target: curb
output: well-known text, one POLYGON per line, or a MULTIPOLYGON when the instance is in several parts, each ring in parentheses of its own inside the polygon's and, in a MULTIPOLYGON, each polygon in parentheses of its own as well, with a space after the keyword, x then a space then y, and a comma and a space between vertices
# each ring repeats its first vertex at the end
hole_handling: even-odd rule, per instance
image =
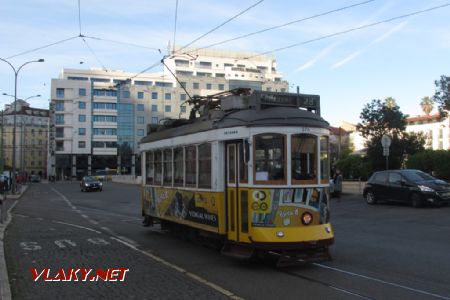
POLYGON ((7 227, 12 220, 11 210, 14 208, 17 203, 19 198, 24 194, 28 187, 27 185, 22 189, 21 194, 13 196, 9 195, 5 198, 9 199, 13 199, 14 203, 9 207, 6 213, 6 220, 4 223, 0 223, 0 300, 11 300, 12 298, 10 286, 9 281, 7 267, 4 252, 4 234, 7 227))

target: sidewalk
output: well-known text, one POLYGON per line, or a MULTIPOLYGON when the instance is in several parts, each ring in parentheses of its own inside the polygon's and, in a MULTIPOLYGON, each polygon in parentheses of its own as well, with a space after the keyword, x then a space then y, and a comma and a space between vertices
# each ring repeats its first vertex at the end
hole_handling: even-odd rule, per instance
POLYGON ((22 185, 19 190, 19 194, 14 195, 6 194, 5 197, 1 195, 3 203, 1 207, 0 216, 0 300, 11 300, 11 294, 8 276, 6 263, 4 255, 4 243, 3 245, 5 231, 12 218, 10 212, 16 204, 18 199, 24 194, 28 187, 27 185, 22 185))

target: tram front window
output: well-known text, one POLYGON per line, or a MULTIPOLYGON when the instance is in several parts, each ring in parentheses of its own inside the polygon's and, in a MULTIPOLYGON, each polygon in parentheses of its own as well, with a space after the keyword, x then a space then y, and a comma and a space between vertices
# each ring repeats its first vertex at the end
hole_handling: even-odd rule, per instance
POLYGON ((292 138, 291 148, 292 158, 291 167, 293 180, 317 180, 317 160, 316 162, 317 154, 317 138, 311 135, 307 135, 293 135, 292 138))
POLYGON ((285 155, 285 136, 280 134, 262 134, 255 136, 255 182, 268 181, 274 181, 274 183, 280 183, 284 182, 286 178, 285 155))

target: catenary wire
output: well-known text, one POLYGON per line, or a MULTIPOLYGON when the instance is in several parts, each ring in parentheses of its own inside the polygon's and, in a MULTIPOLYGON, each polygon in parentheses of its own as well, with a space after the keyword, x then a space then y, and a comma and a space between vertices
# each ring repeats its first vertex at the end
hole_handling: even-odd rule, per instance
POLYGON ((176 0, 175 12, 174 25, 173 43, 173 53, 175 50, 175 45, 176 37, 177 25, 178 9, 178 2, 179 4, 178 0, 176 0))
POLYGON ((205 49, 220 45, 234 41, 249 37, 255 35, 267 32, 273 30, 285 27, 293 24, 302 22, 320 17, 337 12, 338 12, 376 1, 377 0, 368 0, 351 5, 335 9, 324 12, 307 17, 288 22, 283 24, 267 28, 257 31, 234 37, 223 41, 218 42, 196 49, 192 51, 188 51, 182 54, 187 54, 203 49, 205 49))
POLYGON ((103 41, 114 43, 131 46, 141 48, 152 50, 160 51, 160 49, 159 48, 151 47, 146 46, 133 43, 126 42, 113 40, 92 36, 83 35, 83 37, 94 40, 103 41))
POLYGON ((230 18, 224 22, 205 33, 199 37, 195 39, 178 50, 177 52, 179 52, 184 49, 188 47, 209 34, 222 27, 233 20, 240 16, 251 9, 255 7, 264 1, 265 0, 260 0, 258 1, 242 11, 230 18))
POLYGON ((10 59, 19 56, 37 51, 43 49, 59 44, 75 39, 79 37, 79 35, 75 36, 62 40, 46 45, 42 46, 29 50, 7 57, 7 59, 10 59))
POLYGON ((263 52, 256 55, 248 56, 243 59, 249 59, 271 53, 280 51, 299 46, 322 40, 333 37, 345 34, 352 32, 386 23, 420 14, 439 9, 450 6, 450 3, 440 5, 429 8, 398 16, 390 18, 376 22, 356 27, 341 31, 326 35, 316 38, 301 42, 278 48, 263 52))
POLYGON ((79 29, 79 33, 80 37, 82 35, 81 22, 81 5, 80 1, 82 0, 78 0, 78 17, 79 29))
POLYGON ((85 39, 84 37, 81 37, 82 40, 91 53, 102 67, 105 71, 106 69, 105 67, 99 58, 93 50, 89 45, 85 39))

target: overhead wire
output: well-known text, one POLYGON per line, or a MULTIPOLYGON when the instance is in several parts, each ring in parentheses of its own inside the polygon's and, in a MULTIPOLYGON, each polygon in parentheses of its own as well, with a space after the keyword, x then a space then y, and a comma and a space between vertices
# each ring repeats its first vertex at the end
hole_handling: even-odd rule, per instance
POLYGON ((49 44, 32 49, 7 57, 7 59, 9 59, 26 54, 30 53, 47 48, 55 45, 59 44, 75 39, 79 37, 79 35, 75 36, 62 40, 49 44))
POLYGON ((79 33, 80 37, 82 35, 81 22, 81 5, 80 0, 78 0, 78 17, 79 29, 79 33))
POLYGON ((119 44, 131 46, 145 49, 159 51, 161 50, 158 48, 141 45, 134 43, 119 41, 108 39, 92 36, 83 35, 83 37, 94 40, 103 41, 119 44))
POLYGON ((250 10, 258 5, 264 1, 265 0, 260 0, 258 1, 242 11, 212 29, 195 39, 178 50, 177 52, 179 52, 184 49, 185 49, 193 44, 206 36, 211 33, 222 27, 233 20, 250 10))
POLYGON ((368 0, 365 1, 346 6, 331 10, 320 13, 307 17, 299 19, 282 24, 260 30, 242 35, 218 42, 202 47, 192 51, 187 51, 185 54, 191 53, 203 49, 205 49, 220 45, 234 41, 252 36, 288 26, 293 24, 302 22, 320 17, 352 8, 366 4, 377 0, 368 0))
POLYGON ((450 6, 450 3, 440 5, 429 8, 398 16, 386 19, 372 23, 356 27, 341 31, 326 35, 316 38, 301 42, 278 48, 267 51, 254 55, 243 58, 245 59, 249 59, 267 54, 284 50, 303 45, 318 41, 337 36, 364 29, 386 23, 392 22, 401 19, 424 13, 435 10, 450 6))
POLYGON ((81 36, 81 38, 84 43, 87 47, 91 53, 95 58, 100 65, 102 66, 103 70, 107 70, 106 69, 102 62, 93 50, 89 45, 83 36, 81 36))
POLYGON ((177 24, 178 8, 178 0, 176 0, 175 15, 174 22, 174 26, 173 43, 173 50, 171 51, 175 52, 175 44, 176 38, 177 24))

